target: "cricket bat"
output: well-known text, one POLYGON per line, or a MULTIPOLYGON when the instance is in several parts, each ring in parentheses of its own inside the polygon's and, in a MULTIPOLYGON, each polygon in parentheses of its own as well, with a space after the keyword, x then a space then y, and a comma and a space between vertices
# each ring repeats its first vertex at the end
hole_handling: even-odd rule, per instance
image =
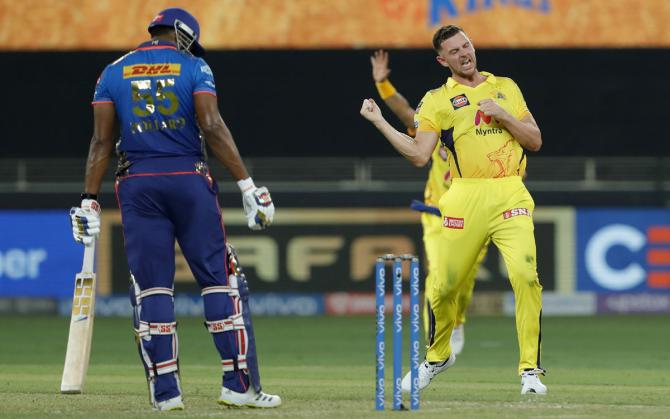
POLYGON ((95 241, 85 246, 82 271, 76 274, 70 326, 64 367, 61 385, 61 394, 81 394, 84 383, 89 362, 93 330, 95 297, 96 277, 94 270, 95 241))

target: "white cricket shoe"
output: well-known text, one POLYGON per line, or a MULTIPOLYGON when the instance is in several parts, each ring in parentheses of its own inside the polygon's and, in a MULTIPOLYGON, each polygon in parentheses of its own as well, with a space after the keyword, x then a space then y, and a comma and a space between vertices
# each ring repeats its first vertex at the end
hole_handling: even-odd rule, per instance
POLYGON ((159 411, 169 411, 184 410, 184 405, 182 401, 182 396, 178 396, 164 401, 160 401, 156 403, 155 409, 159 411))
MULTIPOLYGON (((429 363, 427 360, 420 364, 418 369, 419 383, 419 390, 422 390, 429 385, 432 380, 436 375, 452 366, 455 362, 456 358, 455 354, 452 353, 448 359, 441 363, 429 363)), ((403 392, 411 392, 411 370, 402 378, 401 387, 403 392)))
POLYGON ((450 344, 452 351, 455 355, 459 355, 462 351, 464 346, 465 339, 464 334, 464 324, 460 324, 453 329, 450 339, 450 344))
POLYGON ((523 372, 521 378, 521 394, 547 394, 547 387, 540 381, 539 376, 539 370, 530 370, 532 371, 523 372))
POLYGON ((239 393, 231 390, 225 387, 222 387, 222 393, 217 403, 231 407, 242 407, 265 408, 273 408, 281 405, 281 398, 277 395, 273 395, 262 392, 258 393, 250 386, 246 393, 239 393))

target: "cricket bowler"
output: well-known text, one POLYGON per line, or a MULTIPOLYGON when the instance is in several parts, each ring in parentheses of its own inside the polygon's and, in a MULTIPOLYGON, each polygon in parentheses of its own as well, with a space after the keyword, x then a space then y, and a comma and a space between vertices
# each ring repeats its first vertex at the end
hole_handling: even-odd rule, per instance
MULTIPOLYGON (((421 212, 421 220, 426 260, 427 273, 425 281, 425 302, 423 312, 423 323, 426 337, 430 336, 430 326, 433 321, 428 306, 428 292, 432 287, 437 271, 436 267, 438 255, 440 251, 439 246, 442 227, 442 222, 438 207, 439 198, 451 187, 451 173, 447 157, 447 150, 442 144, 438 143, 430 159, 430 168, 424 191, 424 201, 422 206, 413 202, 411 208, 421 212)), ((417 134, 414 125, 414 116, 416 112, 403 95, 399 93, 388 77, 390 73, 388 52, 379 49, 371 57, 372 73, 378 93, 384 102, 405 126, 409 135, 413 137, 417 134)), ((465 343, 465 335, 464 328, 467 310, 472 300, 477 272, 486 255, 489 244, 488 240, 484 245, 470 272, 463 289, 458 298, 458 312, 456 324, 450 338, 451 347, 455 355, 459 355, 462 351, 465 343)))
MULTIPOLYGON (((372 122, 397 151, 417 167, 428 163, 439 140, 447 149, 452 176, 452 187, 438 200, 442 223, 440 250, 437 261, 437 276, 428 292, 429 308, 433 321, 426 357, 419 370, 419 387, 424 389, 437 374, 454 364, 455 356, 450 345, 450 337, 457 320, 458 296, 468 284, 466 280, 485 242, 490 239, 498 248, 505 261, 515 296, 516 325, 520 352, 518 372, 521 377, 521 394, 546 394, 547 390, 538 377, 546 372, 540 365, 541 341, 541 286, 538 278, 533 220, 534 203, 521 178, 527 151, 538 151, 542 144, 541 132, 528 108, 520 90, 512 79, 478 71, 474 46, 462 29, 452 24, 438 29, 432 39, 438 63, 451 70, 451 76, 442 86, 426 93, 419 105, 414 121, 417 132, 415 139, 396 130, 384 119, 379 107, 373 99, 364 99, 360 114, 372 122)), ((403 380, 403 390, 410 391, 409 373, 403 380)))

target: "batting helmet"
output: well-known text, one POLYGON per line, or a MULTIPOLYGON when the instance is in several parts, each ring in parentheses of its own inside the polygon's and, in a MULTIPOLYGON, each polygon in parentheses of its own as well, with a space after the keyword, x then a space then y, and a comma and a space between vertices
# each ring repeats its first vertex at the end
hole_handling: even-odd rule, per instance
POLYGON ((188 51, 197 57, 201 57, 205 54, 205 50, 198 42, 200 34, 200 27, 195 17, 185 10, 180 8, 168 8, 158 13, 150 23, 148 27, 149 32, 153 27, 164 26, 174 28, 177 36, 177 45, 178 49, 188 51))

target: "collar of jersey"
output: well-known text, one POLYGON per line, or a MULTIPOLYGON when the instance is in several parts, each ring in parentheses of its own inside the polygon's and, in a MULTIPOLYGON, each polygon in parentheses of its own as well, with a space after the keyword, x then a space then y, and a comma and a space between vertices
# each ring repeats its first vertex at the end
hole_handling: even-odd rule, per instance
POLYGON ((176 45, 170 42, 158 40, 154 41, 155 40, 151 40, 143 43, 138 46, 135 50, 140 50, 163 49, 176 49, 176 45))
MULTIPOLYGON (((494 75, 490 73, 485 71, 482 71, 479 73, 487 77, 486 82, 495 85, 497 81, 496 82, 496 78, 494 75)), ((452 88, 459 84, 458 82, 453 79, 453 78, 449 77, 446 84, 448 88, 452 88)))

